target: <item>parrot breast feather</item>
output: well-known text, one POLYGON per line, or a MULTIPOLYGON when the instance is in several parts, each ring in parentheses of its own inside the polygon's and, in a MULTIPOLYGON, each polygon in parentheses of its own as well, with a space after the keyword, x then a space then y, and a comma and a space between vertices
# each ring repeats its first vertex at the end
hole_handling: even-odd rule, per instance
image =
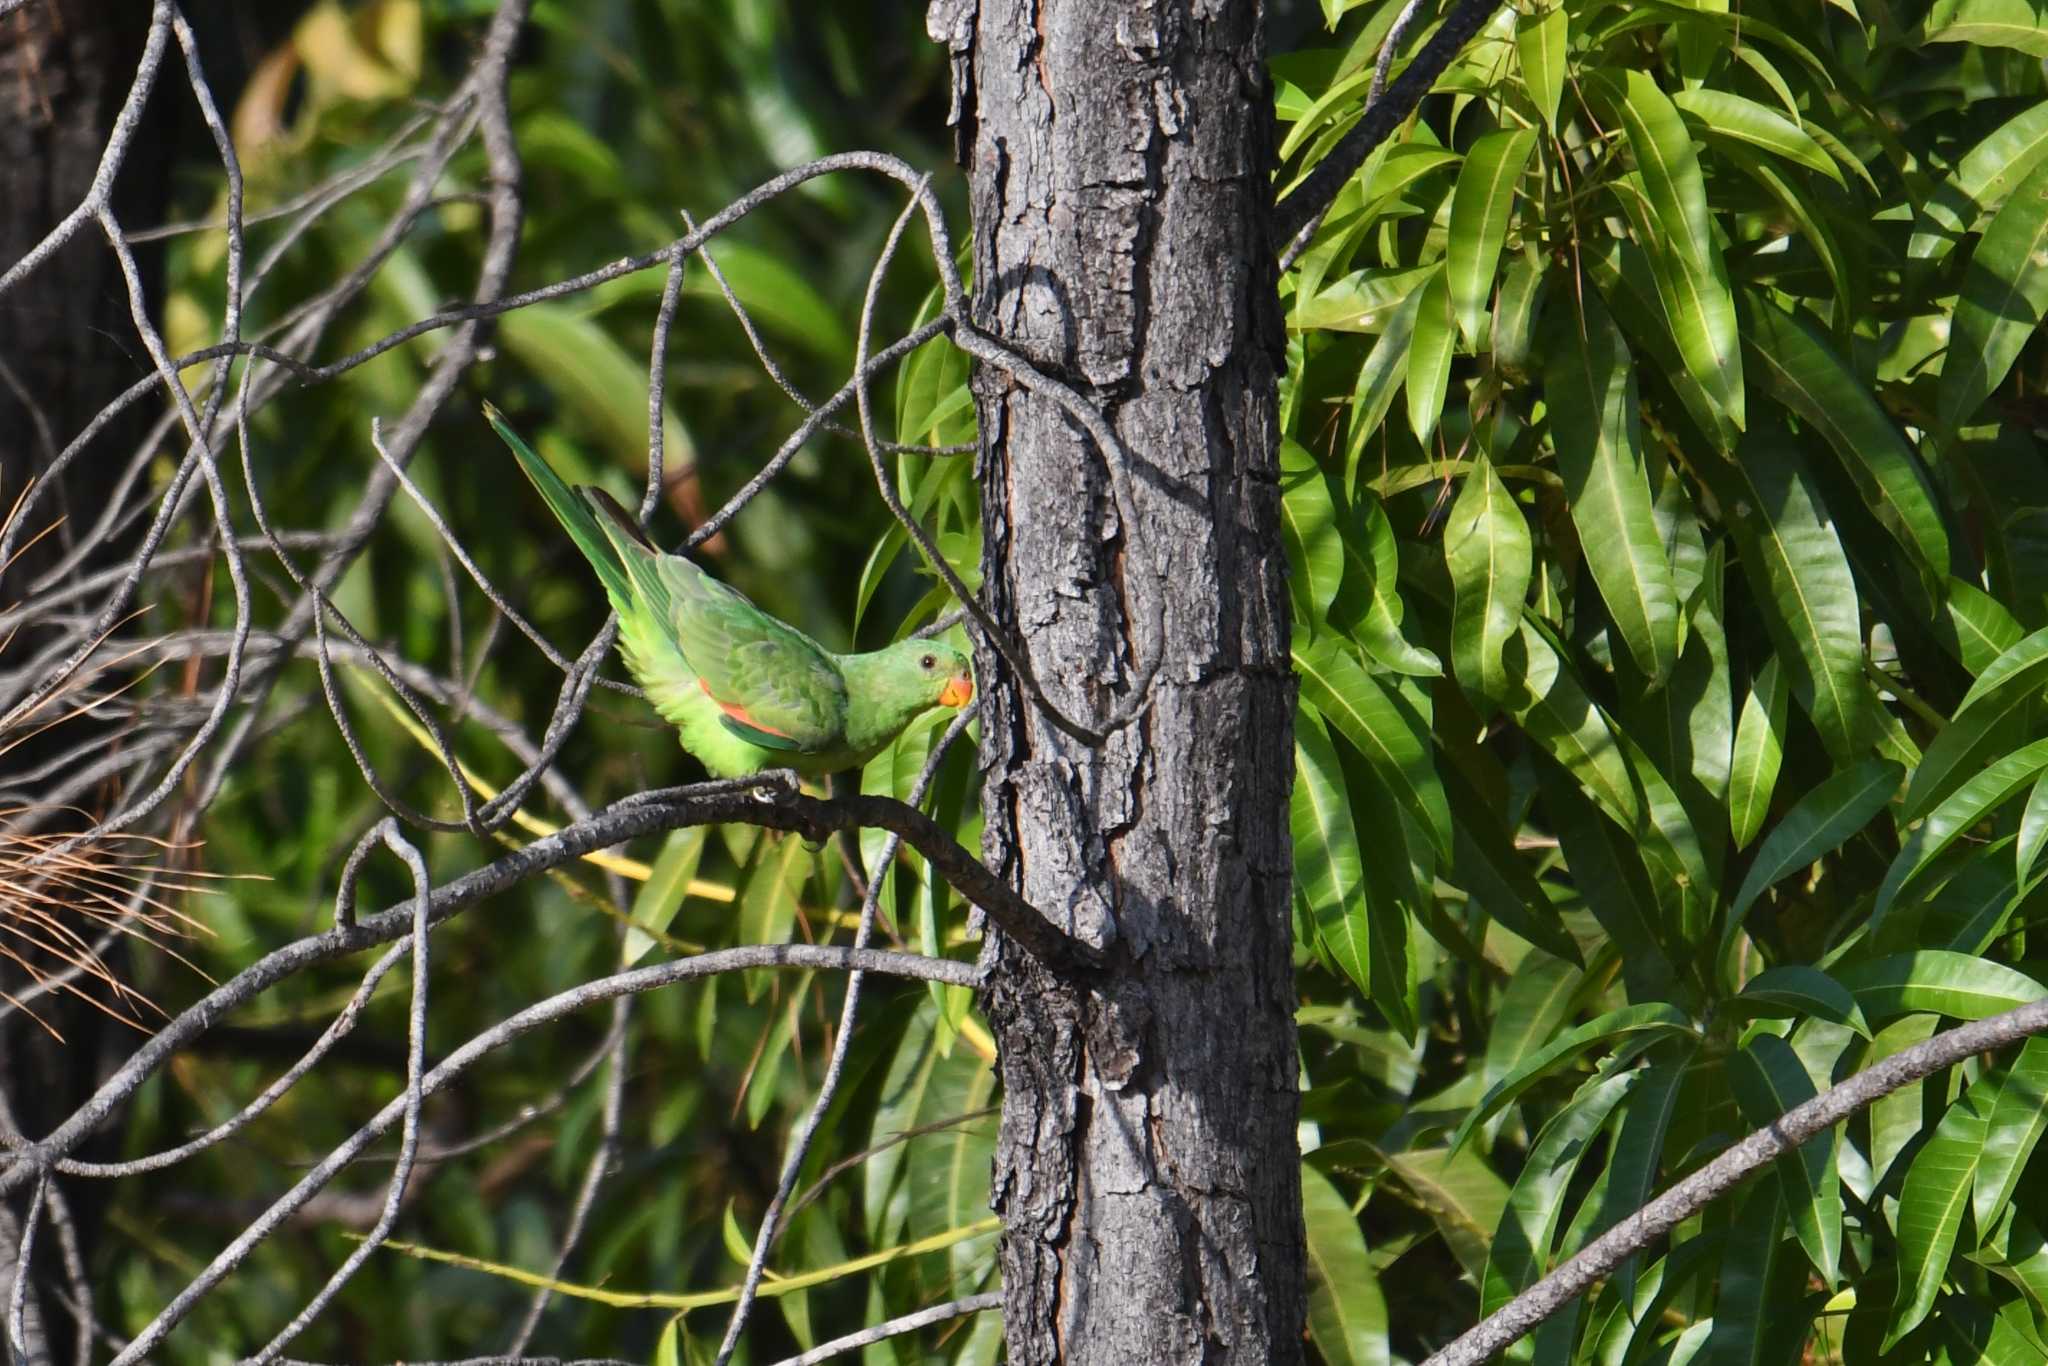
POLYGON ((739 592, 709 577, 687 559, 664 555, 655 562, 667 593, 670 621, 681 654, 736 735, 770 748, 815 752, 831 748, 844 739, 848 696, 843 675, 822 649, 806 635, 760 611, 739 592))

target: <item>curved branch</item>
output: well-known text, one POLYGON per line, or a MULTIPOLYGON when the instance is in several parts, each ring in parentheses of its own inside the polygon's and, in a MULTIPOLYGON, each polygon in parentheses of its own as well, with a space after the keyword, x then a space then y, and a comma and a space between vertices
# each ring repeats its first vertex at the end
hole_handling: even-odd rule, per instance
POLYGON ((1807 1101, 1725 1150, 1720 1156, 1623 1219, 1545 1277, 1422 1364, 1426 1366, 1479 1366, 1535 1329, 1635 1253, 1645 1249, 1755 1171, 1892 1092, 1979 1053, 2009 1045, 2048 1031, 2048 999, 1945 1031, 1888 1058, 1807 1101))
MULTIPOLYGON (((428 921, 432 925, 539 872, 644 835, 702 824, 743 823, 795 833, 819 843, 839 832, 870 826, 897 834, 924 856, 934 871, 1010 936, 1057 971, 1083 977, 1101 966, 1102 956, 1035 909, 921 811, 893 799, 869 795, 822 799, 769 789, 773 776, 754 781, 751 789, 726 782, 649 792, 612 806, 433 890, 428 921)), ((36 1172, 36 1164, 66 1155, 112 1115, 124 1099, 171 1056, 222 1016, 252 999, 273 984, 308 967, 409 933, 413 912, 401 906, 296 941, 259 959, 172 1020, 128 1058, 73 1115, 39 1143, 7 1157, 0 1169, 0 1196, 20 1188, 36 1172)), ((931 959, 942 965, 916 974, 967 986, 977 982, 972 966, 931 959)), ((900 955, 883 955, 878 971, 901 971, 900 955)))
POLYGON ((1382 98, 1370 104, 1358 122, 1273 210, 1274 241, 1291 242, 1308 224, 1322 213, 1373 151, 1412 113, 1461 49, 1488 22, 1499 7, 1500 0, 1460 0, 1408 67, 1388 85, 1382 98))

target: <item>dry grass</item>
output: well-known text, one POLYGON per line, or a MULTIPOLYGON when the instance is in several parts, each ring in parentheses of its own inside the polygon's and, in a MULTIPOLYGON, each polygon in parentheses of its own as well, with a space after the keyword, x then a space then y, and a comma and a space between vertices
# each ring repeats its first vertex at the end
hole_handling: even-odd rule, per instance
MULTIPOLYGON (((167 943, 205 930, 172 901, 206 889, 215 876, 192 868, 197 843, 126 832, 102 833, 92 812, 26 803, 0 808, 0 967, 0 1001, 19 1009, 52 1034, 62 1037, 30 1004, 39 997, 68 994, 138 1027, 145 1015, 162 1013, 110 967, 101 952, 118 938, 135 939, 181 959, 167 943)), ((41 699, 0 716, 0 765, 34 740, 58 737, 70 723, 98 723, 109 745, 120 743, 120 728, 106 725, 105 708, 148 676, 148 669, 120 676, 131 655, 102 660, 93 652, 41 699)), ((53 523, 26 540, 0 568, 0 577, 59 524, 53 523)), ((21 514, 26 487, 0 522, 1 532, 21 514)), ((0 642, 1 654, 13 640, 12 633, 0 642)))

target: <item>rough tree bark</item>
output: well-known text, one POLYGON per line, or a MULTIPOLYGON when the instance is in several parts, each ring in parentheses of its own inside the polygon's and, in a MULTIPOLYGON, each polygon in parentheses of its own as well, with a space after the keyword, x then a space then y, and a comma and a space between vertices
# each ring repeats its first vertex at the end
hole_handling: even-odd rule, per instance
POLYGON ((986 857, 1036 905, 1065 913, 1074 932, 1109 948, 1118 966, 1092 993, 1057 981, 996 935, 987 1008, 999 1041, 1004 1100, 992 1202, 1004 1221, 1002 1261, 1010 1362, 1283 1362, 1301 1359, 1304 1291, 1291 964, 1289 798, 1294 697, 1276 479, 1276 386, 1282 347, 1269 228, 1271 134, 1258 5, 1247 0, 939 0, 930 16, 933 35, 953 48, 972 188, 976 320, 1108 413, 1126 451, 1100 451, 1057 406, 984 367, 977 376, 988 602, 1018 633, 1051 698, 1083 723, 1115 713, 1150 679, 1149 707, 1096 748, 1052 728, 999 657, 983 649, 986 857))

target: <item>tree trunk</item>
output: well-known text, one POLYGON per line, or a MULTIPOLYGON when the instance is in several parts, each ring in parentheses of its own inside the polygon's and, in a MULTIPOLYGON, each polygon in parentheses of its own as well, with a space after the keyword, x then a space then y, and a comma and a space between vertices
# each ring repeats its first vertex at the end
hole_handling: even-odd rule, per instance
POLYGON ((1091 994, 1058 981, 993 933, 987 1010, 1000 1045, 1004 1103, 991 1199, 1001 1216, 1009 1362, 1283 1362, 1300 1360, 1305 1300, 1290 925, 1293 682, 1276 475, 1276 388, 1282 341, 1269 230, 1271 127, 1257 4, 1163 0, 979 0, 978 12, 939 0, 931 28, 953 46, 970 137, 977 322, 1078 392, 1110 418, 1125 450, 1100 451, 1055 403, 986 366, 977 375, 987 602, 1017 633, 1052 700, 1084 725, 1125 708, 1157 661, 1139 718, 1093 748, 1050 726, 997 655, 982 650, 986 857, 1034 902, 1113 954, 1112 980, 1091 994))
MULTIPOLYGON (((14 264, 81 202, 92 184, 116 116, 135 78, 150 15, 142 0, 40 0, 0 20, 0 271, 14 264)), ((112 398, 151 369, 134 329, 121 268, 97 226, 90 225, 0 299, 0 515, 112 398)), ((0 1090, 12 1118, 30 1138, 40 1137, 90 1095, 109 1064, 106 1050, 133 1042, 91 1004, 60 996, 39 999, 35 1011, 64 1036, 61 1042, 16 1011, 0 1022, 0 1090)), ((0 606, 11 605, 91 527, 112 475, 125 464, 156 410, 144 403, 110 424, 34 510, 27 534, 55 527, 0 572, 0 606)), ((113 190, 116 212, 128 227, 149 226, 163 217, 178 109, 159 82, 113 190)), ((35 1292, 25 1299, 29 1362, 72 1359, 79 1329, 54 1302, 35 1292)), ((29 772, 113 724, 82 717, 28 738, 13 737, 3 764, 13 775, 29 772)), ((96 1239, 107 1182, 68 1186, 72 1226, 89 1258, 96 1239)), ((11 1290, 23 1202, 15 1211, 0 1210, 0 1304, 11 1290)), ((63 1283, 55 1236, 46 1220, 38 1233, 35 1280, 38 1290, 63 1283)), ((45 641, 31 621, 7 644, 16 659, 29 659, 45 641)), ((25 983, 20 965, 0 962, 0 992, 18 992, 25 983)), ((94 546, 80 573, 114 561, 122 546, 94 546)), ((119 1144, 111 1130, 75 1156, 103 1157, 119 1144)), ((137 255, 153 292, 160 251, 144 247, 137 255)), ((13 951, 35 953, 14 939, 13 951)))

